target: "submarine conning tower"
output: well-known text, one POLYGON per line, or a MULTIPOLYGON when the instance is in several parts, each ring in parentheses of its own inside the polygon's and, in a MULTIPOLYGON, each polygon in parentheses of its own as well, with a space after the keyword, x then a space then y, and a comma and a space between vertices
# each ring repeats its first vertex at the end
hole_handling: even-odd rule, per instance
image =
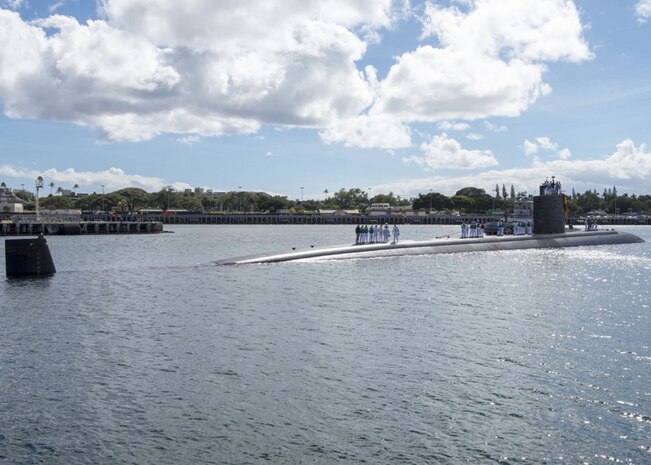
POLYGON ((546 180, 540 187, 540 191, 538 196, 534 196, 533 221, 533 234, 544 234, 565 233, 565 220, 564 197, 561 191, 561 185, 552 175, 552 181, 546 180))

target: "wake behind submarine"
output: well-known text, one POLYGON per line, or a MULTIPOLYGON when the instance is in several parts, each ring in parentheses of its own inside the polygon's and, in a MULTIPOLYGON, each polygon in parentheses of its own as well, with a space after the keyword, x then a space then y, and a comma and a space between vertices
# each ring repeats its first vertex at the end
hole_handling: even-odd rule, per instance
POLYGON ((551 187, 547 182, 540 186, 540 195, 534 197, 533 214, 533 234, 528 236, 492 236, 460 239, 456 238, 448 238, 419 241, 406 241, 398 243, 384 243, 345 245, 315 248, 285 253, 262 254, 221 260, 214 262, 219 265, 227 265, 261 263, 273 263, 317 258, 340 259, 370 258, 411 255, 528 249, 537 248, 554 248, 605 245, 639 243, 646 242, 634 234, 612 230, 600 230, 586 231, 575 229, 565 230, 564 194, 560 193, 560 188, 551 187))

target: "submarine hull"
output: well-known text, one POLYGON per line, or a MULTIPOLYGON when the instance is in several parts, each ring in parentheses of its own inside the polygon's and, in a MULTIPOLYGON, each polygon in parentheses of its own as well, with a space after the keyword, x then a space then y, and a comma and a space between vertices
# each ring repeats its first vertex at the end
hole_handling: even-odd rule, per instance
POLYGON ((395 244, 390 243, 376 244, 348 245, 310 249, 285 253, 259 255, 222 260, 214 262, 219 265, 227 265, 257 263, 272 263, 319 258, 336 259, 370 258, 411 255, 510 250, 541 248, 556 248, 640 243, 645 241, 634 234, 610 230, 601 231, 582 231, 547 234, 536 234, 529 236, 510 236, 461 239, 437 239, 422 241, 406 241, 395 244))

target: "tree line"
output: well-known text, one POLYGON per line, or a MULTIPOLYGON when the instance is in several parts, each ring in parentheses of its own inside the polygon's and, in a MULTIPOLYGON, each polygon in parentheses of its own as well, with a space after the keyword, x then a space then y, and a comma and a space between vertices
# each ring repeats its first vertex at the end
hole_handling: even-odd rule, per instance
MULTIPOLYGON (((127 188, 103 194, 78 195, 74 192, 69 195, 51 194, 38 200, 41 209, 79 209, 86 211, 136 212, 145 209, 174 210, 179 209, 198 212, 212 213, 273 213, 283 210, 299 213, 327 209, 364 211, 373 203, 384 203, 393 206, 411 206, 413 210, 486 214, 491 211, 511 212, 516 195, 512 185, 509 193, 504 185, 489 194, 486 190, 474 187, 464 187, 450 197, 438 192, 421 193, 411 198, 402 198, 391 193, 369 196, 369 192, 359 188, 344 189, 331 193, 326 190, 324 199, 291 200, 286 196, 268 194, 263 192, 229 191, 217 197, 203 192, 182 192, 167 188, 151 193, 139 188, 127 188)), ((573 189, 568 198, 568 208, 570 216, 580 216, 599 210, 612 214, 638 213, 651 214, 651 195, 618 195, 615 187, 598 194, 595 190, 577 193, 573 189)), ((35 210, 35 195, 31 192, 19 189, 13 193, 25 201, 25 210, 35 210)))

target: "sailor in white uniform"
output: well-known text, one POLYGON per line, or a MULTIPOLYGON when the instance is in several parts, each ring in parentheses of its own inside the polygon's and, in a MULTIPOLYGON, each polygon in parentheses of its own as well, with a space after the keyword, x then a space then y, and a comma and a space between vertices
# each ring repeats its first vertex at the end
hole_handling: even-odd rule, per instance
POLYGON ((398 227, 397 224, 395 224, 392 231, 393 239, 393 243, 398 243, 400 232, 398 227))

